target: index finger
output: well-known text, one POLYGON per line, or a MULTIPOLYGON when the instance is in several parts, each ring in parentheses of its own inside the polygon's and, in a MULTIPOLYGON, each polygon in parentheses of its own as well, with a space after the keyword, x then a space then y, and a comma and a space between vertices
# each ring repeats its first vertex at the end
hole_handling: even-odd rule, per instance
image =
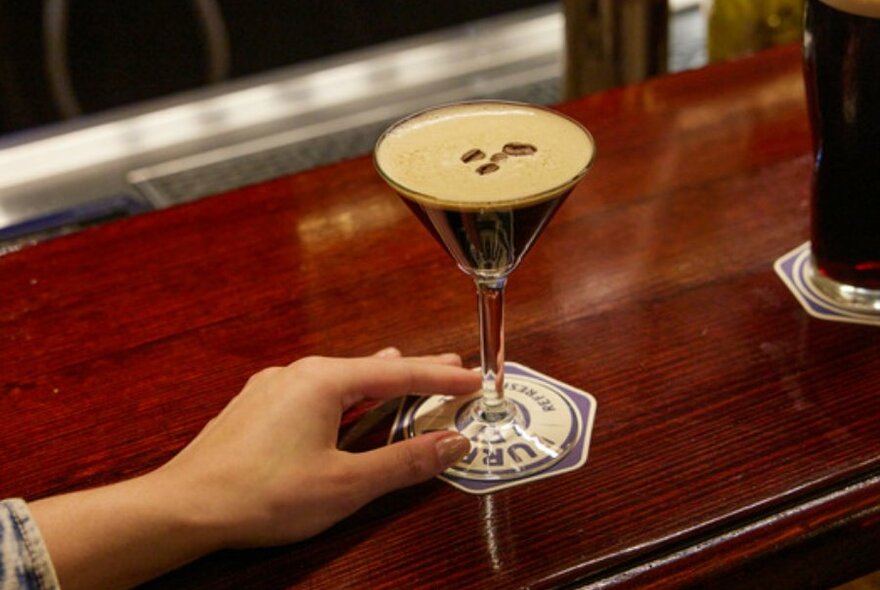
POLYGON ((440 362, 402 358, 359 358, 351 359, 318 358, 299 361, 293 364, 324 386, 325 391, 331 392, 344 409, 364 399, 385 400, 408 394, 421 394, 464 395, 477 391, 481 385, 481 378, 477 372, 440 362))

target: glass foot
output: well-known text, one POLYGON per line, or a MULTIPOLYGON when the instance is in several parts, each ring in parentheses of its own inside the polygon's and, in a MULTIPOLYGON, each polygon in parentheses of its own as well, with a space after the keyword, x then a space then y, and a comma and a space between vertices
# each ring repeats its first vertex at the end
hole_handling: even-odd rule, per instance
POLYGON ((409 410, 407 436, 413 436, 431 431, 448 430, 460 432, 472 442, 472 448, 468 455, 447 470, 446 475, 473 480, 502 480, 526 477, 547 469, 563 458, 573 447, 581 430, 580 415, 564 395, 536 381, 523 377, 507 378, 505 385, 505 401, 507 411, 503 418, 487 421, 479 393, 469 397, 432 396, 421 399, 409 410))
POLYGON ((880 290, 862 288, 838 282, 820 273, 811 257, 809 261, 805 266, 805 278, 815 289, 819 293, 833 303, 849 310, 864 313, 880 314, 880 290))

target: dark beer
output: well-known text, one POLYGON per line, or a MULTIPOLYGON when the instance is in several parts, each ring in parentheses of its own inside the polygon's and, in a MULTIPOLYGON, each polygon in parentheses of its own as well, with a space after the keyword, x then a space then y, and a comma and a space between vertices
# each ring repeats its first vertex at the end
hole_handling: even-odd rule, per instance
POLYGON ((804 70, 815 157, 812 182, 811 223, 811 244, 813 257, 820 274, 845 284, 872 290, 880 289, 880 0, 808 0, 806 8, 804 53, 804 70))

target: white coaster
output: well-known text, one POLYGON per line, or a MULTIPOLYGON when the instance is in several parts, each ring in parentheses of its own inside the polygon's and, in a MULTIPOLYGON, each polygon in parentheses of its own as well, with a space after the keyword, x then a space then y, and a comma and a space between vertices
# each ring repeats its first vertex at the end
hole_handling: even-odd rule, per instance
POLYGON ((847 309, 825 296, 811 282, 807 271, 810 255, 810 242, 805 242, 777 260, 774 265, 775 271, 808 313, 817 318, 834 321, 880 326, 880 315, 861 313, 847 309))
MULTIPOLYGON (((558 460, 546 463, 546 467, 531 475, 495 481, 485 480, 487 465, 495 469, 509 467, 512 474, 518 466, 542 467, 540 454, 530 450, 530 444, 540 444, 540 441, 510 440, 495 440, 490 448, 473 447, 470 453, 438 478, 463 491, 475 494, 485 494, 575 470, 586 463, 597 402, 591 395, 517 363, 507 362, 504 369, 505 390, 515 390, 524 395, 516 410, 530 422, 544 421, 555 442, 572 445, 570 450, 558 460)), ((433 430, 432 423, 443 424, 455 423, 466 436, 473 427, 467 420, 469 405, 476 402, 478 395, 465 398, 443 397, 407 397, 402 401, 389 436, 389 443, 402 440, 411 428, 423 432, 433 430)))

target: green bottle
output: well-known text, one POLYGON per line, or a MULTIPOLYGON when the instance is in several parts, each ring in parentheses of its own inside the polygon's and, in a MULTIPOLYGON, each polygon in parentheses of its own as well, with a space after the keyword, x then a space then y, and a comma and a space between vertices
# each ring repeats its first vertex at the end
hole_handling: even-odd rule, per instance
POLYGON ((714 0, 710 8, 708 27, 708 55, 710 61, 720 61, 752 53, 779 44, 798 40, 802 37, 804 0, 714 0))

